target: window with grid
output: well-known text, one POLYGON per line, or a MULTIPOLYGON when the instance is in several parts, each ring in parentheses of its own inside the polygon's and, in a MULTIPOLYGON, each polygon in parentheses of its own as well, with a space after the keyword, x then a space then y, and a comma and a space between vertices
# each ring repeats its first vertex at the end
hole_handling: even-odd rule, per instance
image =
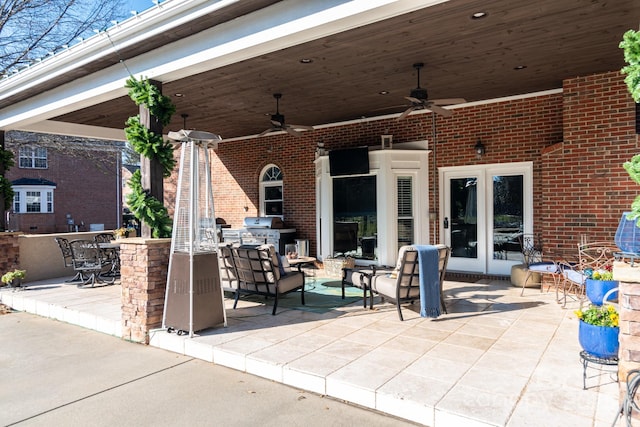
POLYGON ((410 176, 399 176, 397 179, 397 220, 398 246, 401 247, 401 246, 413 244, 414 228, 413 195, 413 178, 410 176))
POLYGON ((19 148, 19 168, 26 168, 45 169, 48 167, 47 160, 47 149, 42 147, 36 147, 24 146, 19 148))
POLYGON ((15 213, 19 213, 21 212, 20 205, 21 207, 20 200, 20 194, 18 191, 14 191, 13 208, 13 209, 15 213))
POLYGON ((14 186, 13 209, 15 213, 54 213, 54 196, 53 191, 55 187, 42 186, 35 188, 32 186, 14 186))
POLYGON ((260 196, 261 216, 274 216, 283 217, 283 187, 282 183, 283 175, 281 169, 274 165, 268 165, 262 172, 260 184, 260 196))

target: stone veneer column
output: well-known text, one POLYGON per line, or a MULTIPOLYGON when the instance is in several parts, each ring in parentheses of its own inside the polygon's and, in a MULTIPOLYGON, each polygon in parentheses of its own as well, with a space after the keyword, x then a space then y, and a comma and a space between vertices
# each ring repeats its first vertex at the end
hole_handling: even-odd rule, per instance
POLYGON ((0 232, 0 276, 9 271, 19 267, 19 263, 20 259, 19 254, 19 243, 18 239, 22 232, 0 232))
MULTIPOLYGON (((630 264, 623 262, 614 262, 614 279, 619 281, 620 335, 619 365, 618 369, 619 377, 620 403, 626 397, 627 377, 629 370, 640 369, 640 261, 636 260, 632 268, 630 264)), ((633 419, 640 422, 640 414, 634 411, 633 419)), ((640 395, 636 395, 634 401, 640 405, 640 395)))
POLYGON ((150 330, 161 327, 165 295, 171 239, 157 239, 129 238, 122 241, 120 248, 121 265, 122 305, 122 339, 148 344, 150 330))

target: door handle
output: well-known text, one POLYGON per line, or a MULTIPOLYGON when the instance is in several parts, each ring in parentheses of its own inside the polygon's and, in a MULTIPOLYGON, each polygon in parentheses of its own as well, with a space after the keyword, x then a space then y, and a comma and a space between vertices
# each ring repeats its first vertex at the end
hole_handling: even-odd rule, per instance
POLYGON ((449 227, 449 222, 448 217, 445 217, 444 220, 444 229, 448 229, 449 227))

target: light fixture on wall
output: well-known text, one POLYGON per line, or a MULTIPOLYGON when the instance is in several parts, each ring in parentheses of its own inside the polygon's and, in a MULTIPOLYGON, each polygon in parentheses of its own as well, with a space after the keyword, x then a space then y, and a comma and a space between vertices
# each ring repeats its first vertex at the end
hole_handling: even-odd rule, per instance
POLYGON ((393 147, 393 135, 389 135, 387 134, 385 135, 381 135, 381 147, 383 150, 386 149, 392 149, 393 147))
POLYGON ((323 156, 326 154, 325 150, 324 146, 325 147, 324 141, 321 139, 316 143, 316 158, 323 156))
POLYGON ((481 158, 485 153, 485 147, 482 143, 480 139, 478 139, 477 142, 474 147, 474 151, 476 152, 476 156, 477 158, 481 158))

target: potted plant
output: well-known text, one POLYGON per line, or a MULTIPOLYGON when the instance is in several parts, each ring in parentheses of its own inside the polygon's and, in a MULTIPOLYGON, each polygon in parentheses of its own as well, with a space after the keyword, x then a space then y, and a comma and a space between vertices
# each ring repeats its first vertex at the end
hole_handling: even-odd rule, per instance
MULTIPOLYGON (((604 296, 610 291, 618 287, 618 281, 613 280, 613 269, 612 265, 607 265, 602 269, 591 272, 589 277, 586 279, 585 288, 585 292, 591 303, 598 306, 602 305, 606 301, 603 301, 604 296)), ((618 295, 617 291, 612 293, 608 299, 617 300, 618 295)))
POLYGON ((115 238, 118 239, 124 238, 128 238, 130 233, 136 230, 131 228, 126 227, 122 227, 117 229, 113 232, 115 238))
POLYGON ((614 306, 608 304, 600 306, 591 305, 585 309, 575 311, 576 316, 579 318, 579 341, 582 348, 588 353, 596 357, 607 359, 618 357, 619 341, 619 316, 617 311, 614 306))
POLYGON ((15 270, 5 273, 1 278, 2 283, 6 284, 13 288, 21 286, 22 281, 26 276, 26 271, 24 270, 15 269, 15 270))

